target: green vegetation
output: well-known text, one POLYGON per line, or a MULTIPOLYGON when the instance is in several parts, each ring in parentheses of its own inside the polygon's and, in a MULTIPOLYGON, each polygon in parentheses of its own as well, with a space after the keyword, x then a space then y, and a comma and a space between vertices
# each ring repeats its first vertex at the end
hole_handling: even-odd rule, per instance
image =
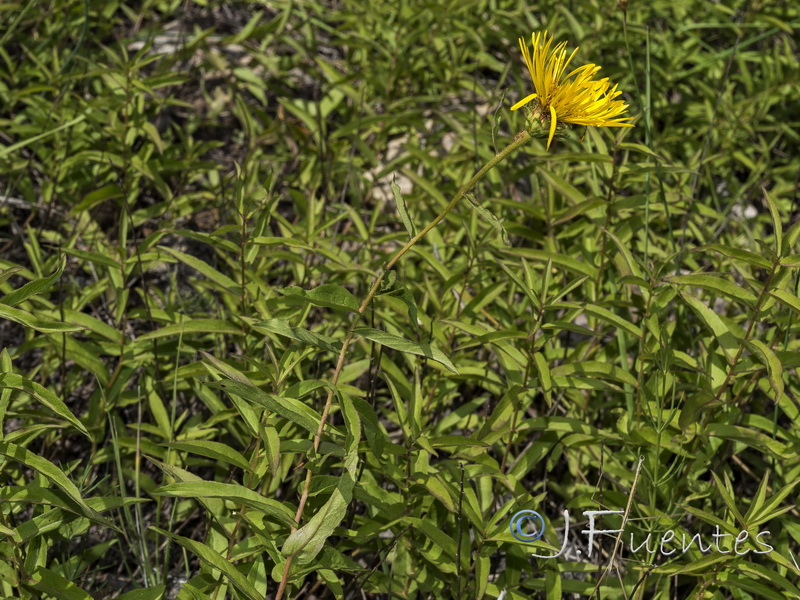
POLYGON ((0 6, 0 598, 249 599, 548 599, 800 598, 800 515, 794 505, 800 473, 800 256, 798 76, 800 9, 794 2, 647 1, 541 3, 464 0, 271 2, 33 0, 0 6), (456 191, 525 127, 525 112, 507 109, 533 90, 516 39, 546 28, 579 49, 577 64, 594 63, 624 91, 636 128, 574 128, 560 132, 548 153, 541 137, 516 148, 462 198, 456 191), (541 540, 527 544, 511 536, 510 517, 525 508, 542 514, 548 527, 541 540), (737 556, 730 536, 719 551, 682 550, 677 539, 749 531, 737 556), (626 530, 597 538, 590 558, 583 510, 625 510, 598 520, 597 528, 626 530), (385 272, 386 263, 455 196, 456 207, 385 272), (630 549, 673 529, 675 554, 630 549), (530 557, 559 551, 566 509, 573 528, 565 554, 554 560, 530 557), (766 531, 773 552, 756 555, 755 534, 766 531))

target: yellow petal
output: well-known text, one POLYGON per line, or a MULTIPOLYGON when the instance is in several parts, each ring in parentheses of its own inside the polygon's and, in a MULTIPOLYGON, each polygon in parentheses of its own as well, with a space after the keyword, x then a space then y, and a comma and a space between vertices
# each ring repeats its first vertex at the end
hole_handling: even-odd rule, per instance
POLYGON ((557 120, 555 108, 551 105, 550 107, 551 119, 549 134, 547 145, 547 149, 548 151, 555 134, 557 120))
POLYGON ((518 109, 537 97, 537 93, 533 93, 524 98, 511 107, 511 112, 518 109))

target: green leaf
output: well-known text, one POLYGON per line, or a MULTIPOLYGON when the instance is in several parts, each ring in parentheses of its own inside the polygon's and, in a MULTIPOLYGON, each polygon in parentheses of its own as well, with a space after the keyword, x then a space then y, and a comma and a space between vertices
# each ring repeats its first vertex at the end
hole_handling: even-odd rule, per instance
POLYGON ((380 290, 377 295, 382 296, 396 297, 402 300, 405 304, 407 308, 410 323, 415 330, 419 331, 419 321, 416 303, 413 295, 407 288, 398 282, 396 275, 396 271, 390 270, 382 280, 380 290))
POLYGON ((525 420, 518 424, 517 431, 541 431, 552 432, 579 433, 591 436, 598 439, 615 440, 620 440, 619 436, 597 428, 590 425, 577 418, 565 417, 539 417, 525 420))
POLYGON ((533 356, 535 365, 539 376, 540 383, 545 393, 549 393, 552 388, 551 372, 545 359, 541 352, 535 352, 533 356))
POLYGON ((714 251, 729 257, 749 264, 761 268, 768 269, 772 266, 770 261, 752 252, 745 250, 720 244, 709 244, 698 248, 694 251, 700 252, 708 250, 714 251))
POLYGON ((85 114, 77 117, 49 131, 33 136, 29 138, 13 144, 9 146, 0 146, 0 159, 15 152, 19 149, 39 140, 65 129, 73 126, 81 122, 87 118, 85 114))
MULTIPOLYGON (((11 394, 13 388, 3 387, 0 390, 0 441, 2 441, 4 436, 4 424, 6 413, 10 403, 11 394)), ((7 349, 3 348, 0 352, 0 373, 10 373, 12 370, 12 364, 10 356, 7 349)))
POLYGON ((7 442, 0 442, 0 454, 12 459, 40 473, 53 484, 60 489, 86 513, 91 515, 95 512, 87 505, 79 490, 71 480, 51 462, 18 445, 7 442))
POLYGON ((354 334, 401 352, 414 354, 434 360, 440 363, 454 373, 458 374, 457 370, 447 357, 438 349, 427 343, 416 343, 394 335, 384 331, 370 328, 355 328, 354 334))
POLYGON ((242 67, 232 69, 235 77, 243 82, 252 84, 260 87, 264 87, 265 83, 262 77, 258 76, 255 72, 250 69, 242 67))
POLYGON ((49 409, 58 416, 67 421, 77 429, 81 433, 91 440, 91 436, 88 431, 82 423, 55 394, 39 384, 14 373, 0 373, 0 389, 15 389, 31 395, 38 401, 49 409))
POLYGON ((530 335, 524 331, 493 331, 488 333, 467 339, 464 344, 458 346, 455 350, 460 351, 465 349, 483 345, 489 343, 494 343, 507 340, 520 339, 527 339, 530 335))
MULTIPOLYGON (((620 270, 624 276, 632 276, 643 280, 641 272, 630 250, 630 243, 626 244, 621 241, 618 236, 614 234, 611 230, 604 230, 605 235, 608 235, 617 247, 624 260, 624 264, 620 270)), ((647 289, 647 284, 645 284, 643 289, 647 289)))
MULTIPOLYGON (((162 470, 166 474, 173 478, 178 482, 206 483, 206 481, 190 472, 178 467, 150 458, 150 461, 162 470)), ((207 497, 195 496, 194 499, 207 510, 209 514, 220 515, 225 513, 225 503, 223 499, 212 497, 207 497)))
POLYGON ((57 507, 78 514, 82 514, 76 507, 72 498, 59 489, 53 488, 44 488, 33 485, 27 486, 3 486, 0 490, 0 499, 4 502, 19 502, 45 505, 57 507))
POLYGON ((800 254, 792 254, 782 257, 779 263, 782 267, 783 266, 791 268, 796 268, 800 267, 800 254))
POLYGON ((571 363, 562 364, 550 370, 551 377, 567 377, 571 376, 597 378, 608 378, 634 387, 638 387, 637 379, 629 372, 612 364, 598 361, 584 361, 571 363))
POLYGON ((553 225, 557 226, 567 222, 572 219, 598 207, 603 205, 607 202, 603 199, 596 198, 581 202, 577 204, 570 206, 556 216, 553 225))
POLYGON ((546 331, 548 330, 567 331, 591 337, 597 334, 590 329, 573 323, 561 321, 553 321, 542 325, 542 329, 546 331))
POLYGON ((476 571, 476 579, 477 587, 476 600, 482 600, 486 592, 489 577, 491 573, 491 557, 485 556, 478 556, 475 563, 476 571))
MULTIPOLYGON (((778 491, 771 494, 761 506, 757 505, 755 499, 753 505, 757 507, 751 513, 749 511, 746 520, 747 524, 751 526, 756 526, 769 520, 775 516, 785 511, 787 507, 780 507, 780 505, 793 491, 800 481, 796 479, 787 484, 778 491)), ((789 505, 789 510, 795 506, 789 505)))
POLYGON ((500 234, 502 240, 505 245, 510 247, 511 245, 507 231, 500 220, 490 211, 481 205, 472 194, 465 194, 464 196, 469 202, 475 211, 500 234))
POLYGON ((185 319, 184 321, 168 325, 159 329, 146 333, 138 337, 136 341, 147 341, 164 337, 195 333, 238 334, 242 333, 241 329, 228 321, 215 319, 185 319))
POLYGON ((724 571, 723 567, 713 567, 718 563, 725 563, 733 560, 733 554, 725 554, 713 553, 685 564, 683 563, 667 564, 653 569, 652 572, 661 574, 676 575, 687 573, 695 573, 702 574, 711 571, 712 567, 716 570, 724 571))
POLYGON ((153 526, 149 528, 173 540, 194 554, 204 562, 213 568, 221 572, 235 588, 250 600, 263 600, 262 596, 258 591, 237 568, 220 554, 208 546, 204 544, 153 526))
POLYGON ((42 488, 35 485, 28 485, 24 487, 14 486, 4 486, 0 492, 0 499, 4 502, 14 502, 34 504, 49 507, 55 507, 55 510, 48 510, 27 521, 21 523, 11 535, 20 543, 29 541, 45 532, 59 529, 81 517, 105 527, 116 528, 113 524, 98 513, 109 509, 147 501, 143 499, 130 498, 123 499, 118 497, 86 499, 86 506, 79 505, 68 495, 58 488, 42 488))
POLYGON ((760 512, 763 508, 766 497, 767 490, 771 472, 767 471, 762 478, 755 495, 752 500, 747 512, 744 516, 744 521, 745 525, 749 526, 753 525, 752 521, 752 517, 760 512))
POLYGON ((4 318, 43 333, 63 333, 81 331, 82 327, 60 322, 41 319, 26 311, 4 305, 0 305, 0 318, 4 318))
POLYGON ((628 142, 622 142, 617 145, 618 148, 624 150, 631 150, 639 152, 653 157, 662 162, 666 161, 652 150, 646 146, 641 144, 628 142))
POLYGON ((9 278, 23 270, 22 267, 10 267, 0 271, 0 284, 5 283, 9 278))
POLYGON ((30 281, 18 289, 4 296, 0 301, 1 304, 13 307, 23 302, 33 295, 41 293, 51 287, 60 277, 63 272, 66 262, 66 257, 62 255, 55 272, 46 278, 30 281))
POLYGON ((394 178, 391 184, 391 188, 396 206, 401 219, 410 237, 413 238, 416 234, 416 229, 408 214, 406 204, 401 194, 400 188, 396 183, 394 178))
POLYGON ((587 201, 585 196, 576 188, 560 177, 540 166, 537 168, 549 185, 559 192, 573 204, 577 205, 587 201))
POLYGON ((195 257, 166 246, 159 246, 158 250, 168 253, 190 267, 199 272, 211 281, 216 283, 232 295, 239 296, 241 292, 240 285, 228 277, 212 267, 205 262, 195 257))
POLYGON ((775 394, 775 403, 780 400, 784 392, 783 371, 782 364, 771 348, 759 340, 753 339, 746 342, 744 342, 752 353, 766 368, 770 384, 775 394))
POLYGON ((423 484, 427 490, 445 506, 450 512, 455 513, 457 512, 457 508, 447 488, 437 476, 433 475, 429 475, 425 477, 423 484))
POLYGON ((738 441, 759 451, 765 451, 780 459, 788 459, 797 455, 784 444, 763 433, 749 429, 745 427, 713 422, 706 425, 706 432, 708 435, 734 441, 738 441))
POLYGON ((744 519, 734 500, 733 495, 726 485, 731 483, 725 473, 725 483, 715 472, 711 472, 718 493, 733 516, 740 525, 744 525, 744 519))
MULTIPOLYGON (((532 306, 538 309, 541 305, 541 301, 533 288, 525 282, 524 282, 502 261, 498 261, 497 264, 515 284, 528 298, 532 306)), ((527 261, 526 262, 523 257, 523 265, 526 271, 529 269, 527 261)))
MULTIPOLYGON (((800 590, 785 577, 777 572, 775 568, 769 568, 751 561, 743 561, 737 565, 737 569, 754 574, 772 583, 776 588, 784 590, 788 594, 783 596, 796 598, 800 597, 800 590)), ((768 590, 767 594, 761 597, 777 597, 781 594, 773 590, 768 590)))
POLYGON ((722 349, 725 353, 729 364, 738 348, 738 343, 735 336, 715 312, 697 298, 682 291, 678 291, 681 297, 715 336, 718 340, 722 349))
POLYGON ((121 331, 86 313, 66 308, 63 308, 63 315, 64 321, 84 328, 88 331, 96 334, 120 345, 123 335, 121 331))
POLYGON ((783 244, 783 232, 780 214, 777 206, 765 188, 762 188, 763 193, 771 215, 773 227, 773 233, 775 237, 775 250, 778 255, 780 255, 783 244))
POLYGON ((680 285, 685 285, 703 288, 734 299, 742 301, 750 305, 755 305, 757 298, 753 293, 738 286, 729 280, 714 276, 705 274, 692 274, 688 275, 665 277, 666 281, 680 285))
MULTIPOLYGON (((108 200, 122 197, 122 191, 117 183, 112 183, 93 190, 84 196, 84 198, 70 209, 70 214, 75 215, 88 210, 108 200)), ((63 251, 68 254, 72 254, 75 250, 71 249, 64 249, 63 251)), ((114 265, 114 260, 108 259, 114 265)))
POLYGON ((351 312, 358 312, 360 304, 356 298, 349 291, 338 285, 332 284, 325 284, 310 290, 305 290, 295 286, 290 286, 278 291, 286 296, 300 298, 309 303, 315 306, 345 310, 351 312))
POLYGON ((309 330, 289 325, 287 321, 279 319, 272 319, 264 321, 256 322, 251 326, 257 331, 262 330, 284 336, 309 345, 338 354, 341 350, 342 344, 339 340, 309 331, 309 330))
POLYGON ((266 408, 275 413, 302 427, 312 433, 316 434, 321 418, 317 412, 296 399, 271 395, 254 386, 231 380, 223 380, 218 382, 212 382, 205 384, 210 387, 223 390, 229 394, 234 394, 250 402, 266 408))
POLYGON ((559 568, 548 564, 545 574, 545 580, 546 600, 560 600, 562 597, 562 581, 559 568))
POLYGON ((549 260, 555 265, 575 273, 579 275, 583 275, 594 278, 597 273, 597 269, 592 265, 561 253, 548 251, 514 247, 514 248, 500 251, 512 256, 517 256, 545 263, 549 260))
POLYGON ((373 408, 369 403, 362 399, 354 396, 351 400, 360 416, 368 446, 377 457, 382 456, 387 439, 386 435, 381 428, 378 417, 373 408))
POLYGON ((13 538, 23 544, 27 544, 48 533, 54 531, 58 531, 65 537, 70 537, 69 533, 75 526, 76 522, 79 522, 79 513, 56 508, 57 509, 46 510, 30 519, 19 524, 14 531, 13 538))
POLYGON ((136 589, 125 593, 118 597, 117 600, 162 600, 165 592, 165 585, 160 585, 148 588, 136 589))
POLYGON ((352 492, 357 475, 358 455, 358 446, 361 435, 361 425, 358 413, 347 396, 340 396, 347 434, 344 464, 344 471, 330 497, 318 512, 304 526, 290 534, 284 543, 281 553, 284 557, 294 556, 297 564, 306 565, 312 562, 322 549, 327 539, 346 516, 347 508, 352 498, 352 492))
POLYGON ((584 312, 601 320, 615 327, 621 328, 629 332, 638 338, 642 335, 641 328, 605 308, 592 304, 586 304, 583 308, 584 312))
POLYGON ((786 306, 800 314, 800 298, 789 292, 779 289, 768 291, 769 294, 777 299, 786 306))
POLYGON ((294 513, 281 502, 265 497, 254 491, 237 484, 208 481, 188 481, 172 483, 158 488, 152 492, 154 495, 189 498, 217 498, 245 505, 249 508, 263 513, 286 526, 295 526, 294 513))
POLYGON ((263 11, 256 11, 247 23, 242 27, 237 29, 236 33, 233 35, 223 39, 224 44, 240 44, 250 38, 257 31, 257 27, 262 23, 263 11))
POLYGON ((250 465, 243 455, 229 446, 219 442, 203 440, 191 440, 187 441, 181 441, 164 444, 168 447, 178 450, 188 452, 216 460, 219 460, 238 467, 246 471, 250 471, 250 465))
MULTIPOLYGON (((780 255, 785 256, 791 254, 794 247, 800 234, 800 220, 797 220, 789 229, 784 237, 780 255)), ((2 283, 1 279, 0 283, 2 283)))
POLYGON ((34 572, 31 579, 34 582, 29 584, 32 588, 61 600, 93 600, 93 598, 84 590, 62 576, 44 567, 39 566, 34 572))
POLYGON ((723 404, 722 400, 716 399, 714 395, 704 390, 701 390, 693 394, 689 395, 682 405, 679 420, 679 425, 682 431, 690 431, 695 424, 699 422, 701 414, 713 408, 723 404))
POLYGON ((266 458, 268 462, 270 473, 276 475, 280 465, 281 456, 280 455, 280 438, 275 427, 271 426, 266 426, 261 428, 261 437, 265 444, 265 448, 266 458))

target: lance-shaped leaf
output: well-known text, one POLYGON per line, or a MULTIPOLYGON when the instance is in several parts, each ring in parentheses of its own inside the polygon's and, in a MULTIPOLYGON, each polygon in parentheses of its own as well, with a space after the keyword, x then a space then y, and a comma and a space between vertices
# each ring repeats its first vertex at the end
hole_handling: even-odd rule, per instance
POLYGON ((399 185, 398 186, 394 179, 391 184, 391 188, 397 209, 401 219, 410 237, 414 237, 416 234, 416 230, 414 225, 408 214, 405 200, 403 199, 399 185))
POLYGON ((321 417, 317 412, 296 399, 280 396, 271 395, 252 385, 230 380, 207 383, 209 387, 222 389, 229 394, 234 394, 250 402, 261 406, 297 424, 312 433, 316 434, 321 417))
POLYGON ((682 291, 679 292, 681 297, 695 313, 701 321, 712 332, 719 342, 722 349, 725 353, 729 363, 732 359, 738 347, 738 342, 735 336, 715 312, 701 301, 693 296, 682 291))
POLYGON ((5 456, 38 472, 58 488, 64 492, 69 500, 73 505, 69 510, 113 529, 118 530, 115 525, 100 515, 82 496, 78 488, 55 464, 21 446, 7 442, 0 442, 0 455, 5 456))
POLYGON ((205 563, 223 573, 233 586, 249 600, 262 600, 263 597, 243 573, 236 568, 233 564, 212 548, 204 544, 179 535, 174 534, 156 527, 151 527, 151 529, 173 540, 200 558, 205 563))
POLYGON ((768 292, 772 296, 781 301, 784 305, 797 312, 800 313, 800 298, 789 292, 780 289, 776 289, 768 292))
POLYGON ((749 305, 755 305, 757 298, 751 291, 745 289, 726 279, 706 274, 691 274, 687 275, 682 275, 666 277, 666 281, 680 285, 702 288, 743 302, 749 305))
POLYGON ((83 329, 82 327, 66 323, 41 319, 26 311, 4 305, 0 305, 0 318, 4 318, 40 332, 47 333, 62 333, 79 331, 83 329))
POLYGON ((292 511, 282 503, 273 499, 267 498, 254 491, 237 484, 208 481, 188 481, 173 483, 160 487, 153 491, 154 495, 189 498, 217 498, 243 504, 256 511, 261 512, 275 519, 285 525, 290 526, 295 524, 292 511))
POLYGON ((739 248, 718 244, 709 244, 694 249, 698 252, 703 252, 708 250, 716 252, 728 257, 761 268, 768 269, 772 266, 770 261, 755 253, 739 248))
MULTIPOLYGON (((11 392, 11 388, 0 388, 0 442, 3 438, 4 422, 6 413, 10 402, 11 392)), ((7 349, 3 348, 0 352, 0 372, 5 373, 10 373, 12 369, 12 364, 10 356, 7 349)))
POLYGON ((359 303, 353 294, 339 285, 331 284, 324 284, 310 290, 305 290, 296 286, 290 286, 278 291, 287 296, 300 298, 309 303, 315 306, 338 309, 353 312, 357 312, 359 308, 359 303))
POLYGON ((40 592, 42 592, 60 600, 93 600, 93 597, 84 590, 71 581, 56 573, 44 567, 41 566, 36 569, 31 578, 30 586, 40 592))
POLYGON ((240 285, 205 262, 195 257, 166 246, 160 246, 158 250, 170 254, 188 266, 199 272, 208 279, 214 282, 231 294, 236 295, 240 294, 241 290, 240 285))
POLYGON ((222 443, 208 440, 187 440, 185 441, 174 442, 165 444, 167 446, 181 451, 185 451, 212 459, 222 461, 240 468, 246 471, 250 471, 250 465, 245 457, 239 452, 227 445, 222 443))
POLYGON ((15 389, 29 394, 60 417, 72 424, 75 428, 88 438, 92 439, 86 428, 58 397, 46 388, 37 383, 27 379, 18 374, 5 372, 7 373, 0 373, 0 389, 15 389))
POLYGON ((294 556, 297 564, 302 565, 309 564, 322 549, 327 539, 344 518, 350 501, 357 474, 358 454, 358 446, 361 435, 361 426, 359 414, 348 397, 341 394, 340 399, 347 432, 344 466, 344 471, 330 497, 319 511, 311 518, 307 524, 291 534, 284 543, 282 554, 287 557, 294 556))
POLYGON ((494 228, 496 232, 500 234, 502 240, 505 245, 510 247, 511 245, 507 231, 500 220, 489 210, 482 206, 474 196, 470 194, 465 194, 464 196, 469 202, 475 211, 489 224, 494 228))
POLYGON ((63 254, 54 273, 47 277, 29 282, 0 299, 0 303, 12 307, 16 306, 30 297, 36 294, 43 292, 54 284, 62 274, 66 263, 66 258, 63 254))
POLYGON ((775 394, 775 401, 778 402, 782 396, 784 390, 783 373, 783 369, 780 361, 771 348, 758 339, 749 340, 744 342, 751 352, 766 368, 770 384, 775 394))
POLYGON ((440 363, 453 372, 458 374, 457 369, 442 351, 428 343, 421 343, 413 342, 387 332, 375 329, 362 327, 354 329, 354 334, 399 351, 426 357, 440 363))
POLYGON ((286 321, 279 319, 272 319, 258 322, 252 324, 252 328, 256 331, 266 331, 290 338, 305 344, 312 345, 318 348, 335 353, 339 353, 341 349, 341 342, 333 338, 312 332, 306 329, 290 326, 286 321))
POLYGON ((396 271, 390 270, 386 275, 382 281, 378 296, 390 296, 400 298, 406 305, 410 323, 415 330, 419 331, 419 326, 418 313, 415 300, 413 294, 397 280, 396 271))

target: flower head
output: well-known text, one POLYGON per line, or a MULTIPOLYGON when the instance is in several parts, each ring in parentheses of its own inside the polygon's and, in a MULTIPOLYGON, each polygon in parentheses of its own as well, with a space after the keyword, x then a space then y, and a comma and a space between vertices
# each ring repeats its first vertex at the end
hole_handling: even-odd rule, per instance
POLYGON ((621 117, 628 107, 622 100, 615 100, 622 92, 617 90, 617 85, 610 89, 609 78, 593 79, 601 67, 591 64, 581 66, 564 75, 565 71, 577 52, 577 47, 567 58, 566 41, 552 47, 554 38, 546 32, 532 34, 532 54, 521 37, 519 43, 534 86, 535 91, 512 106, 511 110, 515 110, 536 99, 539 105, 533 110, 541 118, 550 118, 547 148, 549 148, 555 133, 557 122, 579 125, 601 127, 632 127, 632 123, 626 123, 634 117, 621 117))

